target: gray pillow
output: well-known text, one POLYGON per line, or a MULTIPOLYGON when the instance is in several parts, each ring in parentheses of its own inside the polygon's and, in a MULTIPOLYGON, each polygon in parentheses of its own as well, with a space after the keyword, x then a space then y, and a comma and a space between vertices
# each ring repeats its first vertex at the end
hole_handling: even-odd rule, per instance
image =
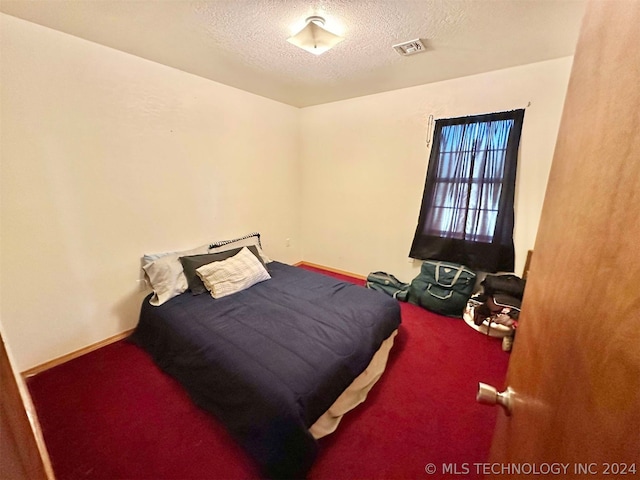
MULTIPOLYGON (((200 277, 196 274, 196 269, 202 266, 210 263, 227 259, 237 254, 243 247, 240 247, 222 252, 205 254, 179 257, 182 264, 184 273, 187 280, 188 287, 191 291, 193 295, 198 295, 207 292, 206 288, 200 277)), ((255 246, 246 246, 251 252, 261 263, 266 268, 265 264, 255 246)))

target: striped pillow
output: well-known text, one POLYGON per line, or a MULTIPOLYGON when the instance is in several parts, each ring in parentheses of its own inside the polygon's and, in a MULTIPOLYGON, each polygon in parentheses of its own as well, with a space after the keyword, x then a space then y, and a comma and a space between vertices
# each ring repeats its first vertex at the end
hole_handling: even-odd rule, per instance
POLYGON ((196 273, 202 280, 205 286, 211 293, 212 297, 218 299, 246 289, 257 283, 270 279, 270 276, 260 261, 250 252, 248 248, 244 247, 237 254, 232 257, 222 261, 213 262, 202 266, 196 269, 196 273))

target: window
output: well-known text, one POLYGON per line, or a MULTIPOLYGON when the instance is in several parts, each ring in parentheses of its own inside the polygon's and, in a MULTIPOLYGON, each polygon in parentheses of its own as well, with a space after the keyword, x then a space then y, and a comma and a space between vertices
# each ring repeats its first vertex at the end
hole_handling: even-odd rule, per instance
POLYGON ((441 120, 436 121, 432 147, 419 220, 410 254, 412 258, 445 260, 464 264, 469 267, 485 271, 513 271, 514 265, 513 228, 514 220, 513 208, 518 149, 524 110, 441 120))

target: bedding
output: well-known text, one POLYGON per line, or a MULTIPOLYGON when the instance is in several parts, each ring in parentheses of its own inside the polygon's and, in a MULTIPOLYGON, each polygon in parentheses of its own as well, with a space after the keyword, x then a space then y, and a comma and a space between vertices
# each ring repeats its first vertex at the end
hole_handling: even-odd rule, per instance
POLYGON ((169 252, 157 254, 144 255, 142 259, 142 267, 154 293, 150 299, 151 304, 158 306, 179 295, 187 290, 188 285, 179 257, 200 254, 205 254, 209 252, 209 245, 202 245, 202 246, 189 250, 178 252, 169 252))
POLYGON ((398 302, 383 294, 320 274, 272 261, 267 265, 271 278, 232 295, 217 299, 207 295, 180 295, 160 306, 152 306, 146 298, 142 304, 140 319, 131 339, 150 353, 157 364, 181 383, 196 403, 219 418, 235 438, 257 462, 265 475, 274 478, 304 478, 317 455, 317 443, 309 429, 365 370, 384 341, 392 337, 401 322, 398 302))
POLYGON ((207 290, 201 279, 196 272, 199 267, 214 262, 225 260, 239 253, 242 248, 248 248, 251 253, 266 267, 255 246, 249 246, 247 247, 240 247, 217 253, 212 253, 188 256, 183 256, 179 259, 182 265, 189 289, 193 295, 204 294, 207 290))
POLYGON ((244 290, 260 282, 268 280, 271 278, 264 266, 248 249, 247 247, 243 247, 237 254, 225 260, 217 262, 212 262, 196 269, 196 272, 213 298, 218 299, 244 290))
MULTIPOLYGON (((141 260, 141 266, 146 279, 154 292, 150 300, 151 305, 158 306, 183 293, 191 286, 183 270, 182 257, 206 254, 225 254, 232 249, 238 251, 245 246, 256 252, 263 264, 271 261, 264 253, 261 248, 260 233, 254 232, 238 238, 218 241, 189 250, 166 252, 154 254, 145 254, 141 260)), ((194 283, 198 284, 197 289, 203 284, 199 279, 194 283)))

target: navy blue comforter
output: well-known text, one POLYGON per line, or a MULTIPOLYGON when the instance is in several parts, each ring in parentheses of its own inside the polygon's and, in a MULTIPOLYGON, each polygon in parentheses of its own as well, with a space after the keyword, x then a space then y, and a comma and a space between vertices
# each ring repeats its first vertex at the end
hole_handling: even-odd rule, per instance
POLYGON ((313 272, 272 261, 268 266, 271 279, 236 294, 216 300, 207 294, 195 296, 187 292, 160 306, 153 306, 145 299, 138 324, 131 338, 148 352, 160 367, 182 383, 195 402, 218 417, 261 467, 265 475, 276 478, 303 478, 315 459, 317 446, 308 429, 366 367, 381 344, 400 325, 400 310, 397 301, 383 294, 313 272))

